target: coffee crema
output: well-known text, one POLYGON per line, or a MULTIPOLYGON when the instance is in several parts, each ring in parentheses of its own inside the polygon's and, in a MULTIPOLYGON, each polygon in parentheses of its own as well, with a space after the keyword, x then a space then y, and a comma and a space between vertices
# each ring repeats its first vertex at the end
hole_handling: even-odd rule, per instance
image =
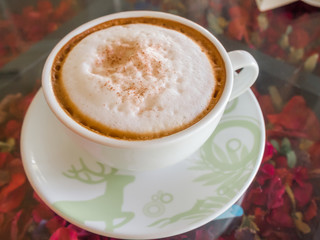
POLYGON ((128 140, 145 140, 163 137, 180 131, 194 124, 204 117, 215 105, 223 92, 226 76, 224 63, 221 56, 213 43, 196 30, 181 23, 171 20, 148 17, 114 19, 93 27, 74 37, 60 50, 55 59, 52 68, 52 77, 54 92, 60 104, 67 113, 77 122, 90 130, 109 137, 128 140))

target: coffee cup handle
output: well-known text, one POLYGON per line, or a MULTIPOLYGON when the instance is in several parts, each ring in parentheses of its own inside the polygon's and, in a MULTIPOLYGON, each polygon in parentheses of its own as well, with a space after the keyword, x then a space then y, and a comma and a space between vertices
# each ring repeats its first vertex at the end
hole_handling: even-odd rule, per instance
POLYGON ((229 101, 233 100, 234 99, 239 96, 250 88, 257 78, 259 73, 259 69, 258 65, 256 61, 251 54, 245 51, 241 50, 236 50, 234 51, 228 52, 229 57, 231 61, 233 70, 234 72, 234 78, 233 87, 229 101), (240 72, 236 71, 238 70, 242 70, 240 72))

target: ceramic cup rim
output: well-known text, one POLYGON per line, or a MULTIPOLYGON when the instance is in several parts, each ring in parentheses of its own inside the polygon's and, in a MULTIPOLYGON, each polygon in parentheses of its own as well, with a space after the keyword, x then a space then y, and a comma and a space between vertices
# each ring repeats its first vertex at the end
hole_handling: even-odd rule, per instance
POLYGON ((182 17, 169 13, 154 11, 125 11, 100 17, 83 24, 71 31, 60 40, 50 53, 45 63, 42 74, 42 87, 46 101, 54 115, 70 130, 80 136, 90 141, 107 146, 122 148, 143 148, 158 147, 162 145, 168 145, 186 138, 213 123, 217 117, 221 114, 229 100, 232 91, 233 83, 233 74, 232 65, 227 52, 219 40, 203 27, 192 21, 182 17), (74 120, 63 110, 55 96, 53 89, 51 78, 52 65, 56 56, 62 47, 73 37, 94 26, 109 20, 120 18, 131 18, 133 17, 149 17, 162 18, 177 21, 190 27, 200 32, 215 45, 221 56, 225 65, 226 75, 226 80, 224 89, 218 102, 208 114, 200 120, 187 128, 180 131, 164 137, 147 140, 128 140, 109 137, 94 132, 82 126, 74 120))

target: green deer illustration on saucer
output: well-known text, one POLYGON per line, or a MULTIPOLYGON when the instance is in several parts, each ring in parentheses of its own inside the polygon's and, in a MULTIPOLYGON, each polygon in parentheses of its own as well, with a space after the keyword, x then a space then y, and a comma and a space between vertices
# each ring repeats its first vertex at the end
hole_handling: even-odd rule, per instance
POLYGON ((84 223, 87 221, 101 221, 105 223, 105 230, 111 231, 124 225, 131 221, 135 215, 133 212, 124 212, 122 209, 124 198, 124 188, 135 180, 135 176, 118 174, 118 170, 113 168, 107 173, 105 167, 102 163, 97 162, 100 171, 93 171, 87 167, 82 159, 80 159, 80 169, 77 169, 73 164, 67 173, 63 173, 66 177, 90 184, 107 183, 103 195, 97 197, 89 200, 79 201, 59 201, 54 203, 54 206, 67 213, 74 218, 79 220, 84 223))

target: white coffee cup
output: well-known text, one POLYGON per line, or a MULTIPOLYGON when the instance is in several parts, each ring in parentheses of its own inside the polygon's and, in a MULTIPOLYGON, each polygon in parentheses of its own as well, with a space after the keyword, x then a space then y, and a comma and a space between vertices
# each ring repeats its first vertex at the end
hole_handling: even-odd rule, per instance
POLYGON ((246 51, 233 51, 228 53, 217 39, 208 31, 199 25, 191 21, 181 17, 167 13, 150 11, 130 11, 112 14, 91 21, 77 28, 64 37, 56 46, 49 55, 45 64, 42 75, 42 85, 45 98, 50 108, 54 114, 62 123, 66 127, 66 131, 71 135, 73 140, 90 153, 99 161, 115 168, 138 171, 157 169, 172 165, 186 158, 200 148, 213 132, 218 124, 222 116, 227 103, 237 97, 250 88, 257 78, 259 70, 257 63, 253 57, 246 51), (52 73, 51 73, 54 60, 59 51, 70 39, 88 29, 99 24, 113 19, 122 18, 132 18, 135 17, 153 17, 167 19, 179 22, 195 29, 211 41, 217 48, 224 61, 226 72, 226 80, 223 92, 218 102, 210 112, 198 122, 185 129, 173 134, 164 137, 147 140, 138 140, 130 141, 104 136, 88 129, 79 124, 68 115, 60 105, 54 93, 51 79, 52 73), (240 73, 235 72, 240 69, 242 69, 240 73))

